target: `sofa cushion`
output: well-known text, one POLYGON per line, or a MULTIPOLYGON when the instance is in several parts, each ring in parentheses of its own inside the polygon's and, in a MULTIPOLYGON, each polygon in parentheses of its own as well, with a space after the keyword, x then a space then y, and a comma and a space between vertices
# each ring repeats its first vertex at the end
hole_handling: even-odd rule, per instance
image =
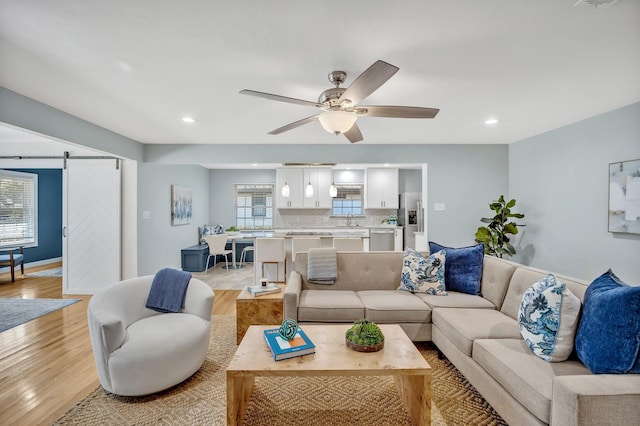
POLYGON ((468 356, 472 356, 473 344, 474 340, 491 338, 504 339, 520 339, 520 336, 517 322, 496 310, 486 309, 444 308, 436 308, 432 314, 432 319, 433 325, 439 329, 443 334, 447 336, 452 343, 468 356))
POLYGON ((445 288, 445 251, 439 251, 426 257, 416 251, 408 248, 404 253, 403 260, 403 266, 400 283, 398 290, 408 291, 412 293, 423 293, 435 295, 447 295, 445 288))
POLYGON ((301 290, 298 308, 298 321, 339 322, 351 322, 355 320, 364 318, 364 305, 354 291, 344 290, 301 290))
POLYGON ((404 292, 379 290, 357 291, 356 293, 365 308, 365 319, 378 323, 427 323, 431 322, 431 310, 428 305, 410 293, 404 292))
POLYGON ((553 274, 548 274, 525 291, 519 310, 519 328, 522 336, 529 347, 535 355, 546 361, 553 362, 565 361, 573 351, 575 337, 581 305, 579 299, 569 291, 565 284, 559 282, 553 274))
POLYGON ((483 268, 481 284, 481 290, 482 296, 492 302, 498 310, 502 307, 509 284, 513 274, 518 265, 505 259, 498 258, 494 256, 484 256, 483 261, 483 268))
POLYGON ((593 373, 640 373, 640 286, 630 286, 622 281, 609 269, 606 273, 597 278, 590 284, 585 293, 583 313, 579 326, 576 339, 576 351, 578 356, 593 373))
POLYGON ((439 307, 458 308, 482 308, 495 310, 496 309, 495 305, 488 300, 480 296, 457 292, 448 292, 447 297, 436 296, 432 295, 415 293, 415 296, 427 303, 432 309, 439 307))
POLYGON ((484 244, 479 244, 474 246, 461 248, 454 248, 446 247, 430 241, 429 244, 431 254, 444 249, 446 254, 445 269, 445 286, 447 291, 456 291, 476 295, 480 295, 484 253, 484 244))
POLYGON ((523 339, 479 339, 474 342, 473 349, 473 359, 496 380, 516 399, 543 422, 550 423, 551 404, 553 379, 557 376, 590 374, 588 369, 577 360, 569 360, 559 363, 548 363, 533 355, 523 339))

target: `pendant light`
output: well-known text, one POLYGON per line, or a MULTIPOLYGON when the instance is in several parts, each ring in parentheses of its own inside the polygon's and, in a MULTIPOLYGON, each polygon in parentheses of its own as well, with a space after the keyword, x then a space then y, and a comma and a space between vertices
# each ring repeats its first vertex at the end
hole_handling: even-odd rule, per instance
POLYGON ((289 197, 290 195, 290 190, 288 185, 286 181, 285 182, 281 190, 281 193, 283 197, 289 197))
POLYGON ((314 192, 313 185, 312 187, 310 180, 305 189, 305 196, 308 198, 312 197, 314 192))
POLYGON ((332 182, 331 186, 330 184, 329 193, 330 197, 333 198, 337 197, 337 187, 336 187, 334 182, 332 182))

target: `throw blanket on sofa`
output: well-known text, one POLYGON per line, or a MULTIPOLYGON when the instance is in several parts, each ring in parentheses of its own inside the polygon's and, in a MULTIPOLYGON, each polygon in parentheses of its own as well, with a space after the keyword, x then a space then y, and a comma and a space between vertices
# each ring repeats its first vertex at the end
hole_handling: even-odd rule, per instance
POLYGON ((311 248, 308 252, 308 265, 307 278, 310 283, 323 284, 334 284, 337 277, 337 250, 334 248, 311 248))
POLYGON ((191 273, 169 268, 164 268, 157 272, 154 277, 146 304, 147 308, 160 312, 171 312, 176 313, 181 311, 184 307, 184 303, 186 295, 187 287, 191 278, 191 273))

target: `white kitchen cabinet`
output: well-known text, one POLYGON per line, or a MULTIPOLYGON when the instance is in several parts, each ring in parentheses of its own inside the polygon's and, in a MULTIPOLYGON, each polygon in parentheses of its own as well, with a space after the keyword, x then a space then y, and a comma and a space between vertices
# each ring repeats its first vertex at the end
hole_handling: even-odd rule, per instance
POLYGON ((403 233, 403 229, 401 226, 400 228, 396 228, 394 231, 394 251, 404 251, 403 233))
POLYGON ((332 206, 332 200, 329 194, 329 188, 332 182, 332 170, 327 168, 305 168, 303 171, 303 192, 304 194, 307 184, 311 183, 313 190, 313 197, 303 197, 303 208, 315 208, 330 209, 332 206))
POLYGON ((303 180, 303 168, 276 168, 276 186, 275 190, 276 194, 276 208, 303 208, 303 199, 304 195, 303 180), (289 188, 289 197, 282 196, 282 188, 286 183, 289 188))
POLYGON ((372 209, 399 209, 399 203, 398 195, 399 173, 398 169, 393 169, 386 168, 382 169, 366 169, 366 191, 365 208, 372 209))

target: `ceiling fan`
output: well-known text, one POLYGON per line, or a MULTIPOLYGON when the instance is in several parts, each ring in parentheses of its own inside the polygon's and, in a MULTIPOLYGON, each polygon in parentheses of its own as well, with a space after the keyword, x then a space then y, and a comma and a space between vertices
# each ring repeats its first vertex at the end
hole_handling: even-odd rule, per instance
POLYGON ((345 81, 347 74, 343 71, 332 71, 328 76, 329 81, 336 87, 323 91, 316 102, 309 101, 245 89, 239 92, 242 94, 251 95, 277 101, 318 108, 323 112, 299 120, 274 130, 268 133, 275 135, 291 130, 311 122, 318 120, 324 129, 335 134, 343 134, 352 143, 364 140, 356 122, 359 116, 401 118, 434 118, 440 110, 436 108, 429 108, 405 106, 386 106, 360 105, 360 102, 370 95, 387 81, 400 69, 379 59, 360 75, 356 79, 347 89, 339 87, 345 81))

